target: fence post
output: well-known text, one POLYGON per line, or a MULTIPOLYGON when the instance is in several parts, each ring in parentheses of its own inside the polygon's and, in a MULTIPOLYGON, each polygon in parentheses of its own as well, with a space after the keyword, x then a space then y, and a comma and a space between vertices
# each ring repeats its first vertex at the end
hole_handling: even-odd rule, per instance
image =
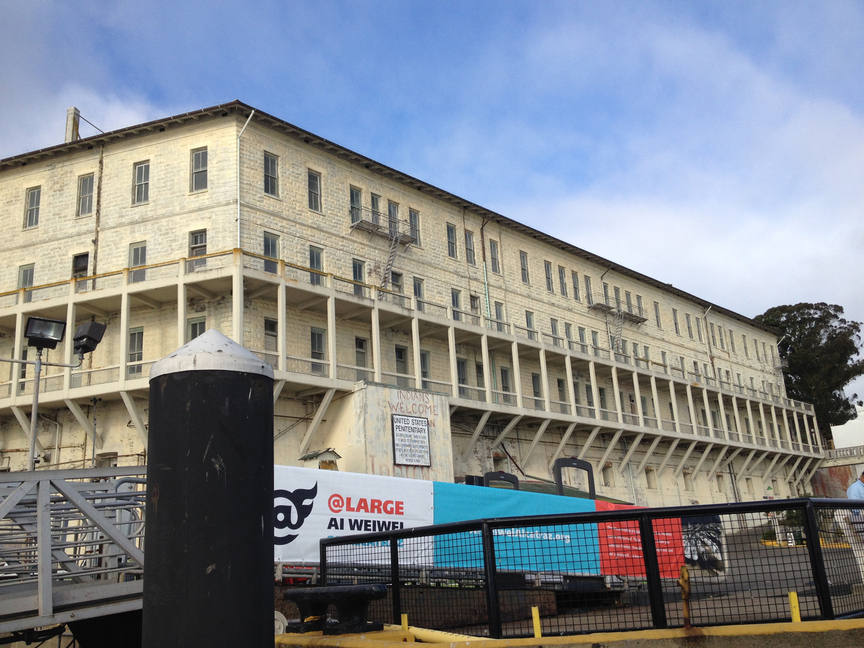
POLYGON ((398 546, 398 540, 395 536, 391 536, 390 541, 391 579, 391 590, 393 617, 393 621, 394 625, 401 625, 401 588, 399 567, 398 546))
POLYGON ((638 519, 640 530, 643 558, 646 572, 646 580, 653 625, 656 629, 663 629, 668 627, 663 596, 663 592, 655 541, 652 520, 647 514, 643 514, 638 519))
POLYGON ((825 568, 824 558, 821 546, 821 538, 819 532, 818 523, 812 501, 808 499, 804 511, 804 519, 808 550, 815 587, 823 618, 827 620, 835 619, 830 592, 830 586, 825 568))
POLYGON ((487 597, 489 632, 490 638, 501 639, 502 631, 497 583, 495 552, 493 534, 487 522, 483 521, 481 526, 483 550, 484 569, 487 585, 487 597))
POLYGON ((326 586, 326 570, 327 566, 326 561, 327 556, 326 552, 327 546, 324 544, 323 539, 319 542, 319 586, 326 586))

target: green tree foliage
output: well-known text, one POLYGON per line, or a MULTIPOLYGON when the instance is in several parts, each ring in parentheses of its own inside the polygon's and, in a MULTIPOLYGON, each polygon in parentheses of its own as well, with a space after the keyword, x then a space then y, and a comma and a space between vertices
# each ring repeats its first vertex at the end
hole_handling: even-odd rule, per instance
POLYGON ((796 305, 777 306, 754 318, 758 322, 779 330, 784 337, 779 345, 779 355, 789 363, 784 375, 787 394, 790 398, 811 403, 821 430, 828 439, 832 435, 825 425, 838 426, 856 417, 855 404, 862 404, 857 395, 846 396, 842 389, 856 378, 864 374, 864 360, 858 356, 861 349, 860 323, 844 319, 842 306, 823 303, 800 303, 796 305))

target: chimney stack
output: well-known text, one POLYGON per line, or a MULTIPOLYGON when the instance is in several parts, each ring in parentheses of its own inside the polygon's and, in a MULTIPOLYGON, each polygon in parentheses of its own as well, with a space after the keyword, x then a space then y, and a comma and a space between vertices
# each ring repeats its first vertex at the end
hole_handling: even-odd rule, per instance
POLYGON ((80 139, 79 134, 80 111, 75 106, 67 108, 67 116, 65 138, 65 142, 69 143, 80 139))

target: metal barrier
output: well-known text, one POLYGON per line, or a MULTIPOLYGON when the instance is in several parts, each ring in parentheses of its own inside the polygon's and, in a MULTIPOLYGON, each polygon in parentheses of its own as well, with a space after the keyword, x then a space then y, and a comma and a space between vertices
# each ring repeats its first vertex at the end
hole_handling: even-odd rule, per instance
POLYGON ((146 466, 57 470, 0 474, 0 632, 12 632, 141 608, 146 466))
POLYGON ((320 560, 323 585, 383 583, 390 585, 389 598, 370 608, 370 620, 397 623, 405 613, 412 625, 494 638, 533 637, 532 607, 539 607, 543 635, 563 635, 613 630, 677 627, 685 625, 679 577, 682 565, 689 570, 689 624, 700 626, 789 621, 788 592, 796 591, 803 619, 829 619, 864 615, 864 510, 864 501, 799 499, 656 509, 629 509, 588 513, 483 520, 348 537, 322 539, 320 560))

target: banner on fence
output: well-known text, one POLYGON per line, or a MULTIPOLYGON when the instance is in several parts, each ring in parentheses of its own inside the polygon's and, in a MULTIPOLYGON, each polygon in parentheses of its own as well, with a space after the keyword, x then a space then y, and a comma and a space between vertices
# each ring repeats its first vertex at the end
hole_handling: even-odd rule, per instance
MULTIPOLYGON (((431 525, 433 521, 433 482, 362 474, 283 466, 274 466, 274 561, 296 564, 319 563, 319 542, 322 538, 392 530, 431 525)), ((388 563, 390 559, 389 546, 367 546, 363 553, 365 560, 388 563)), ((431 560, 431 549, 418 546, 411 551, 405 550, 406 565, 431 560)), ((400 561, 404 558, 400 546, 400 561)))

